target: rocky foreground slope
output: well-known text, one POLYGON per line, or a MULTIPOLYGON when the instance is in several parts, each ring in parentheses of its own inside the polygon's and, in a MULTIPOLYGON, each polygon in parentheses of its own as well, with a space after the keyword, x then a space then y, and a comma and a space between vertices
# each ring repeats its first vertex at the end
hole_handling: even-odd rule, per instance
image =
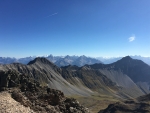
POLYGON ((0 113, 35 113, 33 110, 28 107, 26 107, 22 105, 18 102, 14 100, 11 96, 11 94, 6 91, 5 92, 1 92, 0 95, 0 113))
POLYGON ((68 98, 64 96, 63 92, 62 92, 58 90, 52 89, 45 86, 41 86, 41 84, 35 80, 24 74, 12 71, 1 71, 0 74, 0 93, 1 97, 0 101, 2 102, 1 104, 0 113, 4 113, 5 112, 9 113, 12 112, 25 113, 24 111, 26 111, 26 113, 30 113, 36 112, 41 113, 56 113, 60 112, 65 113, 87 113, 89 112, 88 109, 81 105, 80 105, 78 101, 72 98, 68 98))

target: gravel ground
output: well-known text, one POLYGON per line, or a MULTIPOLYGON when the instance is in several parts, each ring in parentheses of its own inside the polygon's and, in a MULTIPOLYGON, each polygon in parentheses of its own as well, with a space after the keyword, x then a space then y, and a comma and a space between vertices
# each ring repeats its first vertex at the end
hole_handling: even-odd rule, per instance
POLYGON ((9 93, 5 92, 1 92, 0 95, 0 113, 36 113, 28 107, 26 107, 22 105, 18 102, 13 99, 9 93))

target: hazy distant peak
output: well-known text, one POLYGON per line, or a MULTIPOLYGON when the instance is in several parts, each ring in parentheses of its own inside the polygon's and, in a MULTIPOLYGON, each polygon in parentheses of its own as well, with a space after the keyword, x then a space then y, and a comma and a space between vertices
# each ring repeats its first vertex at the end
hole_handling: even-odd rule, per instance
POLYGON ((53 57, 53 55, 51 54, 46 57, 53 57))
POLYGON ((72 57, 68 55, 63 58, 69 59, 67 58, 71 58, 72 57))
POLYGON ((81 58, 88 58, 84 55, 83 55, 81 56, 79 57, 81 58))

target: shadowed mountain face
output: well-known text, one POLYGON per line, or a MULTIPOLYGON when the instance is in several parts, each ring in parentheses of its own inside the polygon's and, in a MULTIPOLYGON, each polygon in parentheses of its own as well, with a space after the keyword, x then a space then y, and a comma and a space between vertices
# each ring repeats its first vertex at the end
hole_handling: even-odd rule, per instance
POLYGON ((105 65, 103 64, 95 64, 90 66, 91 68, 96 69, 102 69, 113 70, 120 71, 127 75, 135 82, 149 82, 150 80, 150 66, 146 64, 140 60, 136 60, 131 58, 132 57, 126 56, 128 57, 125 57, 118 61, 114 63, 105 65))
POLYGON ((139 60, 135 60, 128 56, 126 57, 125 57, 118 61, 110 65, 115 65, 115 67, 113 68, 120 69, 126 74, 135 82, 140 82, 138 81, 145 82, 149 82, 150 80, 150 66, 143 62, 144 61, 139 60))
POLYGON ((123 57, 125 58, 121 58, 123 59, 118 61, 117 62, 112 64, 113 66, 115 63, 115 67, 113 68, 119 69, 124 73, 130 77, 138 86, 143 92, 147 94, 148 93, 150 93, 150 66, 143 62, 144 61, 139 60, 135 60, 129 57, 123 57))
MULTIPOLYGON (((119 82, 120 81, 122 81, 123 77, 121 80, 120 75, 118 75, 115 79, 114 77, 118 74, 115 74, 112 78, 111 75, 112 71, 119 72, 125 75, 129 78, 130 78, 130 80, 131 82, 131 80, 138 85, 139 88, 145 93, 149 93, 150 81, 150 66, 144 63, 143 61, 139 60, 132 59, 132 58, 128 56, 126 57, 125 57, 118 61, 114 63, 105 65, 103 64, 96 64, 88 66, 91 67, 93 69, 97 69, 99 70, 109 78, 111 78, 111 80, 116 81, 117 81, 118 78, 120 78, 119 82)), ((129 80, 126 81, 127 83, 127 84, 129 83, 127 81, 129 81, 129 80)))

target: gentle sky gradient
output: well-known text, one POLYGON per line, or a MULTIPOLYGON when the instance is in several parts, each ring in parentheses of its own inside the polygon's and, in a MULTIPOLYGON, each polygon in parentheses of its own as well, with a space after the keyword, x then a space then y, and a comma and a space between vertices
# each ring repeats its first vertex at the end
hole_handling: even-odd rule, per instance
POLYGON ((150 56, 150 0, 0 0, 0 56, 7 57, 23 57, 37 55, 46 55, 50 54, 57 55, 85 55, 93 57, 104 56, 110 57, 113 56, 139 55, 144 56, 150 56))

